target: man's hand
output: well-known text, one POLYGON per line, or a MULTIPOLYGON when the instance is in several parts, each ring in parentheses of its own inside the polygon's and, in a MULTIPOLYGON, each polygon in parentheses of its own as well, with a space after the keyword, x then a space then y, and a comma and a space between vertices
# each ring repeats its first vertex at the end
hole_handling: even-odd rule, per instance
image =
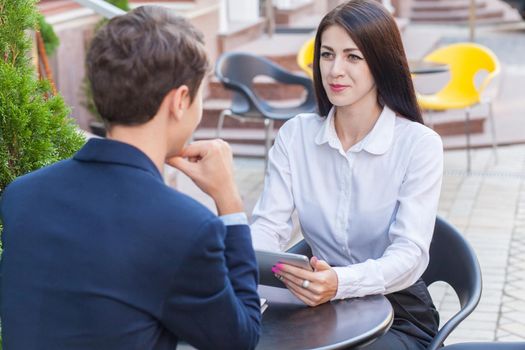
POLYGON ((336 273, 327 262, 320 260, 315 257, 311 257, 310 263, 314 270, 313 272, 286 264, 277 263, 272 270, 275 274, 286 286, 291 292, 306 304, 310 306, 316 306, 322 304, 331 300, 336 294, 338 286, 338 279, 336 273), (310 282, 304 282, 305 280, 310 282))
POLYGON ((233 175, 233 161, 232 152, 229 145, 223 140, 218 139, 210 140, 196 141, 189 145, 181 152, 180 156, 171 158, 167 160, 168 164, 180 170, 193 180, 200 189, 212 197, 216 204, 219 215, 225 215, 244 211, 242 203, 233 175))

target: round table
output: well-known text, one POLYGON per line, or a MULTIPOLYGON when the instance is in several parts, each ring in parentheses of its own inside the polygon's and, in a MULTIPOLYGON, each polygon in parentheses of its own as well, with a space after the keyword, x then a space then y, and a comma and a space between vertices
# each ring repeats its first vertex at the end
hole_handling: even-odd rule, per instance
POLYGON ((386 332, 389 328, 393 320, 393 310, 389 301, 383 295, 377 295, 331 302, 314 307, 308 307, 286 289, 266 286, 259 286, 259 293, 261 297, 267 299, 268 306, 262 317, 262 333, 257 350, 293 349, 326 349, 357 348, 374 340, 386 332))
POLYGON ((449 66, 446 64, 422 61, 409 61, 409 68, 411 73, 415 75, 420 74, 426 74, 443 73, 449 71, 449 66))

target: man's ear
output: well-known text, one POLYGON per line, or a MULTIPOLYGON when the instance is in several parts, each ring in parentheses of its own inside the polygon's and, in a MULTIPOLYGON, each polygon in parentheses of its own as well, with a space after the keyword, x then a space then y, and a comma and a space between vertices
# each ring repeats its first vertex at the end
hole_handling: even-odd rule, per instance
POLYGON ((186 111, 190 106, 190 98, 189 89, 186 85, 182 85, 177 88, 172 90, 170 94, 170 101, 169 105, 170 111, 170 115, 174 116, 177 120, 177 121, 181 120, 184 115, 186 111))

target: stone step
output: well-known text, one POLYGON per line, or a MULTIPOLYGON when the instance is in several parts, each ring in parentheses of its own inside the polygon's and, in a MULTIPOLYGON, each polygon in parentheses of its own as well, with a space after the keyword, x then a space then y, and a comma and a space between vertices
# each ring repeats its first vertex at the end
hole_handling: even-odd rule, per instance
MULTIPOLYGON (((255 128, 246 128, 242 129, 234 128, 225 128, 221 130, 220 138, 230 143, 237 144, 265 145, 265 131, 261 124, 261 128, 253 129, 255 128)), ((193 136, 194 140, 213 139, 217 137, 217 128, 208 128, 199 126, 199 128, 195 132, 193 136)), ((277 134, 278 129, 274 129, 273 133, 270 134, 273 141, 277 134)))
MULTIPOLYGON (((276 33, 281 34, 286 34, 284 33, 293 34, 308 34, 312 37, 315 36, 317 28, 320 22, 325 14, 313 14, 309 16, 299 19, 291 23, 278 25, 276 27, 276 33)), ((401 32, 403 32, 409 22, 407 18, 400 18, 396 17, 395 20, 398 27, 401 32)))
MULTIPOLYGON (((426 11, 412 12, 410 17, 413 22, 429 22, 436 23, 467 22, 469 19, 469 9, 465 10, 443 11, 426 11)), ((504 16, 504 12, 502 9, 486 8, 482 8, 476 11, 476 20, 487 20, 502 19, 504 16)))
MULTIPOLYGON (((444 122, 438 123, 433 125, 433 129, 441 136, 464 135, 465 131, 464 121, 452 121, 450 122, 444 122)), ((479 116, 477 117, 472 117, 469 124, 469 129, 471 134, 481 134, 485 132, 485 124, 486 118, 479 116)))
MULTIPOLYGON (((232 148, 233 156, 248 157, 257 157, 264 158, 265 154, 265 134, 262 125, 260 129, 252 129, 224 128, 221 133, 221 138, 229 143, 232 148)), ((457 120, 453 121, 445 121, 434 124, 433 129, 445 139, 454 138, 456 135, 462 139, 458 143, 462 145, 464 133, 464 120, 457 120)), ((194 134, 194 140, 211 139, 216 138, 216 128, 204 128, 200 126, 194 134)), ((473 116, 471 120, 470 129, 472 135, 482 134, 486 118, 473 116)), ((278 130, 273 130, 272 139, 275 139, 278 130)), ((438 119, 436 115, 434 120, 438 119)))
POLYGON ((258 20, 249 22, 230 22, 228 30, 222 33, 219 33, 217 37, 218 50, 219 54, 224 52, 233 50, 237 47, 257 39, 263 35, 266 25, 266 20, 260 17, 258 20))
POLYGON ((286 28, 287 29, 293 30, 303 29, 303 33, 311 33, 312 36, 314 36, 318 26, 325 13, 308 13, 310 14, 305 14, 299 18, 296 18, 293 22, 278 24, 276 24, 276 31, 280 31, 284 32, 286 28))
MULTIPOLYGON (((451 112, 452 111, 441 112, 432 112, 424 111, 424 120, 427 125, 432 124, 436 132, 443 136, 464 134, 464 114, 462 110, 451 112)), ((230 100, 209 99, 204 102, 203 118, 198 128, 205 129, 216 129, 220 113, 225 109, 230 107, 230 100)), ((233 118, 225 117, 223 127, 224 129, 247 130, 260 130, 260 132, 264 132, 263 122, 249 121, 242 122, 233 118)), ((486 110, 475 110, 475 114, 470 117, 470 129, 473 134, 484 132, 485 124, 487 117, 486 110)), ((282 101, 271 101, 271 103, 282 106, 296 104, 298 100, 286 100, 282 101)), ((284 124, 284 121, 274 121, 274 129, 277 130, 284 124)))
MULTIPOLYGON (((302 26, 298 32, 293 31, 294 27, 289 27, 290 32, 278 32, 271 36, 265 34, 255 40, 239 46, 235 48, 235 51, 244 52, 249 52, 256 55, 263 56, 282 66, 284 68, 290 71, 303 73, 297 64, 297 54, 304 43, 315 35, 315 28, 310 32, 308 28, 303 31, 302 26)), ((402 31, 408 22, 403 20, 399 20, 398 25, 402 31)))
POLYGON ((304 43, 314 35, 313 33, 295 33, 291 34, 287 33, 282 34, 278 33, 271 36, 263 35, 258 39, 240 46, 235 49, 235 51, 244 52, 249 52, 253 54, 266 57, 280 65, 284 68, 291 71, 301 71, 297 64, 296 59, 297 54, 304 43))
MULTIPOLYGON (((261 125, 261 129, 247 129, 225 128, 222 130, 220 138, 228 142, 231 147, 234 156, 245 157, 252 157, 265 158, 265 132, 261 125)), ((193 139, 196 140, 212 139, 216 138, 216 128, 204 128, 200 126, 193 135, 193 139)), ((271 135, 273 141, 277 134, 277 129, 271 135)))
POLYGON ((78 4, 71 0, 41 0, 36 4, 40 12, 41 13, 46 16, 50 15, 54 15, 60 13, 72 10, 81 8, 81 5, 78 4))
MULTIPOLYGON (((410 15, 411 22, 419 23, 423 22, 430 23, 442 23, 465 24, 469 21, 470 7, 463 7, 465 0, 416 0, 412 5, 410 15), (446 9, 449 7, 454 6, 453 1, 459 7, 446 9)), ((518 11, 502 0, 476 0, 476 24, 493 24, 510 23, 522 20, 518 11), (480 7, 480 3, 485 5, 480 7)))
MULTIPOLYGON (((424 111, 423 116, 426 125, 433 128, 439 135, 443 136, 464 135, 465 133, 465 116, 462 110, 457 111, 433 112, 424 111)), ((470 117, 469 128, 471 134, 480 134, 485 132, 485 124, 487 117, 482 111, 476 111, 476 114, 470 117)))
MULTIPOLYGON (((227 99, 205 99, 203 106, 203 116, 200 125, 203 128, 216 128, 220 114, 224 110, 230 108, 231 104, 231 101, 227 99)), ((248 121, 242 122, 230 117, 226 117, 223 124, 224 128, 255 129, 263 128, 262 119, 261 122, 255 121, 248 121)), ((294 105, 298 103, 298 100, 281 100, 279 101, 267 101, 271 104, 278 106, 294 105)), ((278 128, 284 124, 284 121, 274 121, 274 127, 278 128)))
POLYGON ((237 157, 263 158, 266 156, 265 151, 265 145, 253 145, 243 144, 229 143, 231 147, 233 155, 237 157))
MULTIPOLYGON (((300 99, 305 97, 305 89, 300 85, 283 84, 265 76, 259 76, 254 79, 253 84, 253 88, 256 94, 263 100, 281 100, 300 99)), ((208 87, 208 98, 213 99, 231 99, 232 95, 231 91, 226 89, 223 85, 217 78, 213 77, 209 82, 208 87)), ((302 74, 301 72, 297 72, 298 74, 302 74)))
POLYGON ((313 0, 309 0, 303 3, 293 3, 289 6, 284 7, 280 7, 274 6, 274 10, 275 22, 278 25, 289 25, 293 23, 301 20, 314 14, 315 10, 315 5, 313 0))
MULTIPOLYGON (((37 6, 39 10, 43 15, 48 16, 54 15, 65 12, 82 8, 84 7, 73 0, 37 0, 37 6)), ((131 3, 135 3, 137 5, 165 3, 171 3, 184 2, 193 5, 198 3, 201 1, 191 0, 186 0, 182 1, 174 0, 130 0, 131 3)))
MULTIPOLYGON (((447 1, 433 1, 431 2, 427 1, 423 1, 415 2, 412 6, 412 11, 417 12, 422 12, 429 11, 427 12, 442 11, 470 10, 470 0, 449 0, 447 1)), ((480 0, 475 0, 475 6, 478 10, 487 6, 487 2, 480 0)))

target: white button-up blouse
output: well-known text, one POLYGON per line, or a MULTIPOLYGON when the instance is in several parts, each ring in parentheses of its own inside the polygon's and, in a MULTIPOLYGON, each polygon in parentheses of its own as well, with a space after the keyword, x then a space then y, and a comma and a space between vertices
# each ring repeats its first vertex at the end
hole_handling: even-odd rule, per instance
POLYGON ((366 137, 345 152, 335 131, 333 108, 325 119, 315 114, 302 114, 290 120, 282 127, 270 152, 263 192, 254 209, 251 228, 254 248, 277 251, 283 250, 291 237, 292 229, 291 214, 297 210, 302 231, 315 256, 328 262, 337 273, 339 285, 335 299, 394 292, 412 285, 422 274, 428 265, 429 251, 437 210, 443 171, 443 149, 440 137, 432 130, 420 124, 398 116, 389 107, 384 107, 379 119, 366 137))

